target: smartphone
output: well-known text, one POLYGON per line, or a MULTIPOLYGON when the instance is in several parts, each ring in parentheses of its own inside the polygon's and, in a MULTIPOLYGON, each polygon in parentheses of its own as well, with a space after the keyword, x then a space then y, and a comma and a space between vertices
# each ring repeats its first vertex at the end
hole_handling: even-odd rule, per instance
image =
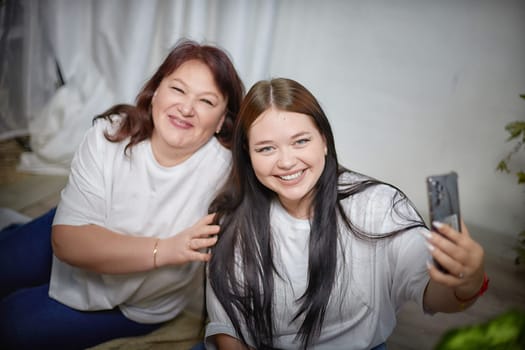
MULTIPOLYGON (((426 180, 429 206, 429 214, 431 223, 435 221, 441 222, 449 225, 457 231, 461 233, 461 219, 458 188, 458 176, 456 172, 453 171, 445 174, 428 176, 426 180)), ((434 260, 435 265, 443 272, 448 272, 435 261, 434 260)))

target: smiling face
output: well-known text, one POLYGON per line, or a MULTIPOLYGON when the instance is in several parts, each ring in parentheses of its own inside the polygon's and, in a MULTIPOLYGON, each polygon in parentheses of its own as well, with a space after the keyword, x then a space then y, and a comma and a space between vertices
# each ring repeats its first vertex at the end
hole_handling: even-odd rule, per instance
POLYGON ((191 60, 184 63, 173 72, 162 80, 152 99, 152 112, 154 128, 151 140, 153 152, 158 162, 165 166, 173 166, 183 161, 189 157, 209 140, 215 132, 219 131, 224 120, 227 101, 216 85, 211 70, 202 62, 198 60, 191 60))
POLYGON ((311 216, 310 207, 314 188, 323 171, 325 165, 326 145, 324 138, 308 115, 298 113, 283 111, 272 108, 267 110, 258 117, 251 126, 248 132, 249 153, 254 171, 257 178, 262 184, 277 194, 281 203, 291 215, 300 218, 307 218, 311 216))

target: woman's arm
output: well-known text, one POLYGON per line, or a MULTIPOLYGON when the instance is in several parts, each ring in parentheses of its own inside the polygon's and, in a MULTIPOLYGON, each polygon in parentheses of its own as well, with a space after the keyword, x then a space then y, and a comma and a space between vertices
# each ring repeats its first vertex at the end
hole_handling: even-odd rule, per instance
POLYGON ((229 335, 225 334, 218 334, 213 337, 218 350, 244 350, 253 349, 253 348, 245 346, 240 340, 229 335))
POLYGON ((209 253, 202 253, 197 250, 213 246, 217 240, 216 235, 219 231, 219 225, 212 225, 214 214, 209 214, 200 220, 194 225, 172 237, 160 239, 153 237, 140 237, 124 235, 97 225, 83 225, 79 226, 65 225, 54 225, 52 231, 52 247, 57 258, 71 265, 99 273, 118 274, 147 271, 162 266, 183 264, 192 261, 208 261, 210 257, 209 253))
POLYGON ((432 256, 450 273, 446 274, 442 272, 430 263, 428 269, 431 278, 424 293, 424 308, 436 312, 444 312, 449 313, 461 311, 471 306, 477 299, 482 287, 486 287, 485 274, 483 266, 484 256, 484 251, 480 244, 472 239, 465 225, 462 221, 462 233, 457 232, 448 225, 443 224, 436 228, 440 234, 433 232, 428 235, 427 239, 432 256))

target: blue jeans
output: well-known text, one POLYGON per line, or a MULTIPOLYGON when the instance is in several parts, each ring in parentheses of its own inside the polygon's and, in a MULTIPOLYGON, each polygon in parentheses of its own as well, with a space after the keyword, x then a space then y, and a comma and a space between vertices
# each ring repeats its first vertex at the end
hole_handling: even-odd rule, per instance
POLYGON ((12 226, 0 232, 0 349, 84 349, 115 338, 142 335, 157 329, 163 324, 141 324, 128 319, 117 309, 85 312, 73 309, 52 299, 48 295, 52 259, 51 236, 51 227, 56 209, 52 210, 28 223, 20 226, 12 226))
POLYGON ((202 343, 199 343, 193 346, 190 350, 206 350, 204 343, 205 342, 200 342, 202 343))

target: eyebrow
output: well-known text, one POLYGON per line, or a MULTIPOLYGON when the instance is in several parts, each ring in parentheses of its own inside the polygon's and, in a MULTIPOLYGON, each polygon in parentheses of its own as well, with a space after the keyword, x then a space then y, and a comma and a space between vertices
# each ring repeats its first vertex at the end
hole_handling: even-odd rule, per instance
MULTIPOLYGON (((290 137, 290 139, 295 139, 304 136, 311 135, 311 132, 307 131, 302 131, 300 132, 295 134, 290 137)), ((274 142, 271 140, 262 140, 258 142, 253 145, 256 146, 274 142)))

